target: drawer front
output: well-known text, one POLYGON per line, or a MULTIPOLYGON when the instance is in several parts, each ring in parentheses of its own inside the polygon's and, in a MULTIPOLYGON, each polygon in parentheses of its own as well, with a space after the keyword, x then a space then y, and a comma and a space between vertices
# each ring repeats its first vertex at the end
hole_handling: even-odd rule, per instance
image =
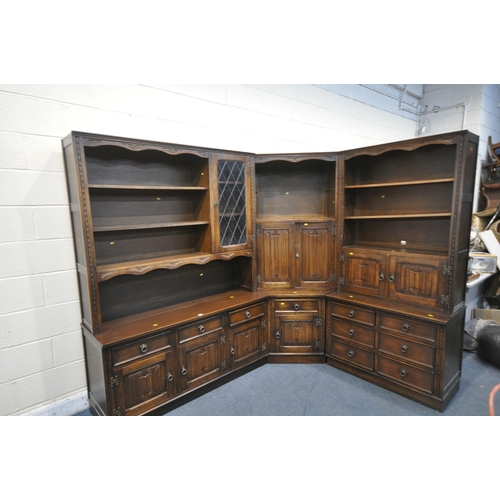
POLYGON ((337 359, 344 361, 352 365, 356 365, 366 369, 373 370, 373 365, 374 357, 374 353, 363 349, 339 342, 333 342, 332 349, 330 354, 337 359))
POLYGON ((233 326, 243 322, 249 321, 259 317, 263 316, 265 312, 265 307, 264 303, 259 303, 240 310, 234 311, 229 314, 230 320, 230 326, 233 326))
POLYGON ((316 299, 280 299, 274 301, 274 308, 276 312, 280 312, 307 311, 320 312, 320 301, 316 299))
POLYGON ((331 305, 331 313, 332 315, 346 319, 350 321, 356 321, 369 326, 375 326, 375 312, 370 310, 352 306, 335 303, 333 302, 331 305))
POLYGON ((207 318, 198 322, 190 324, 184 327, 178 328, 179 344, 187 341, 201 336, 206 335, 212 332, 222 329, 222 318, 220 316, 216 317, 207 318))
POLYGON ((333 335, 349 341, 352 341, 373 348, 374 346, 374 330, 364 327, 363 327, 356 323, 350 323, 335 319, 333 322, 333 335))
POLYGON ((431 346, 417 343, 401 337, 397 337, 381 333, 379 335, 379 353, 384 353, 413 362, 429 369, 433 369, 435 365, 435 348, 431 346))
POLYGON ((401 383, 409 387, 414 388, 429 393, 433 393, 433 382, 434 378, 433 374, 412 366, 407 365, 403 363, 380 356, 378 358, 378 373, 383 376, 401 383))
POLYGON ((437 325, 421 323, 390 315, 380 314, 380 328, 388 330, 400 334, 433 342, 436 342, 437 329, 437 325))
POLYGON ((118 366, 125 363, 142 358, 143 357, 160 351, 170 347, 169 336, 168 332, 163 334, 145 338, 142 340, 118 347, 112 349, 113 366, 118 366))

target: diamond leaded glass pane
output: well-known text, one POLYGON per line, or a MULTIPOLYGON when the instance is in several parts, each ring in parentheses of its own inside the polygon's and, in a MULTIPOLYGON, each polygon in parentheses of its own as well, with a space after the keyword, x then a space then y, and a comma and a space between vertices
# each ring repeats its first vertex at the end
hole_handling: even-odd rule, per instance
POLYGON ((247 243, 246 230, 247 226, 246 213, 246 190, 245 163, 241 161, 223 160, 218 160, 218 182, 219 204, 219 216, 220 238, 221 246, 227 246, 238 245, 247 243))

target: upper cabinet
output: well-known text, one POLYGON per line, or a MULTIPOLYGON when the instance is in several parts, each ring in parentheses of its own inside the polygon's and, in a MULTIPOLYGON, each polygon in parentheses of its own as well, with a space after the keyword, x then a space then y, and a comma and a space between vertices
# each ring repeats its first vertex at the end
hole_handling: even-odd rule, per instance
POLYGON ((105 322, 227 290, 240 284, 252 289, 252 218, 250 156, 243 154, 171 144, 73 132, 63 142, 75 238, 75 243, 85 324, 90 331, 99 332, 105 322), (199 267, 206 264, 201 273, 199 267))
POLYGON ((343 203, 339 210, 343 229, 341 258, 341 287, 347 291, 393 298, 418 304, 450 310, 461 302, 465 280, 453 282, 455 275, 464 278, 468 253, 468 238, 473 197, 475 162, 477 155, 477 136, 465 131, 344 152, 341 157, 343 203))
POLYGON ((334 258, 336 227, 335 223, 336 203, 336 155, 326 154, 273 155, 256 156, 257 288, 269 290, 318 289, 334 289, 334 258))

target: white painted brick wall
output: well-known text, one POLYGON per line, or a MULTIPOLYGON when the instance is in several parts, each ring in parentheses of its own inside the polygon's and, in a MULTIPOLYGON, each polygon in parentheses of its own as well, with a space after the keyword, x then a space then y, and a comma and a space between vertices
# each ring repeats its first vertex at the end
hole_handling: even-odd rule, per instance
MULTIPOLYGON (((81 401, 86 385, 80 324, 80 311, 61 140, 72 130, 260 153, 315 151, 333 151, 414 137, 415 125, 411 120, 350 99, 315 85, 184 85, 180 84, 122 85, 0 85, 0 415, 71 413, 71 401, 81 401)), ((446 89, 442 89, 444 97, 448 97, 446 89)))

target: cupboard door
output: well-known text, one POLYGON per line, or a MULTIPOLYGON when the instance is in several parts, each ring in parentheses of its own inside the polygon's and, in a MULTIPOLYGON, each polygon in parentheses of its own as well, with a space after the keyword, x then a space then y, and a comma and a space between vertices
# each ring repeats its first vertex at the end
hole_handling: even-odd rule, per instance
POLYGON ((268 353, 264 342, 265 322, 261 318, 249 321, 236 328, 231 329, 229 336, 230 356, 230 368, 234 369, 238 368, 258 359, 268 353))
POLYGON ((221 343, 222 331, 219 330, 180 344, 179 347, 179 357, 181 370, 180 375, 180 382, 181 390, 184 391, 192 389, 216 378, 224 373, 227 369, 227 361, 223 360, 221 343))
POLYGON ((175 394, 174 377, 174 357, 173 352, 171 348, 165 351, 122 366, 114 371, 115 375, 112 382, 114 386, 117 405, 114 409, 114 413, 120 415, 139 415, 163 403, 175 394))
POLYGON ((284 289, 293 287, 295 281, 294 270, 294 224, 285 222, 283 223, 263 223, 258 225, 257 238, 258 270, 258 287, 264 289, 284 289))
POLYGON ((252 216, 251 197, 252 187, 250 169, 250 157, 237 155, 215 155, 212 179, 213 188, 212 192, 215 224, 213 224, 215 233, 214 238, 215 253, 233 251, 248 250, 252 248, 251 236, 252 226, 252 216))
POLYGON ((346 251, 345 248, 343 254, 344 256, 344 284, 343 288, 347 291, 384 297, 387 293, 386 268, 386 255, 373 252, 360 250, 356 250, 346 251))
POLYGON ((296 261, 296 287, 321 288, 327 288, 331 286, 331 282, 333 271, 333 223, 300 223, 297 224, 296 261))
POLYGON ((432 307, 442 307, 446 303, 445 280, 444 268, 446 263, 445 259, 434 256, 430 257, 420 256, 390 256, 389 263, 389 274, 388 278, 389 286, 389 297, 395 299, 415 304, 432 307))
POLYGON ((286 354, 316 354, 324 352, 324 339, 323 322, 319 316, 308 313, 293 313, 289 314, 281 314, 276 317, 275 324, 277 327, 274 332, 274 352, 286 354))

